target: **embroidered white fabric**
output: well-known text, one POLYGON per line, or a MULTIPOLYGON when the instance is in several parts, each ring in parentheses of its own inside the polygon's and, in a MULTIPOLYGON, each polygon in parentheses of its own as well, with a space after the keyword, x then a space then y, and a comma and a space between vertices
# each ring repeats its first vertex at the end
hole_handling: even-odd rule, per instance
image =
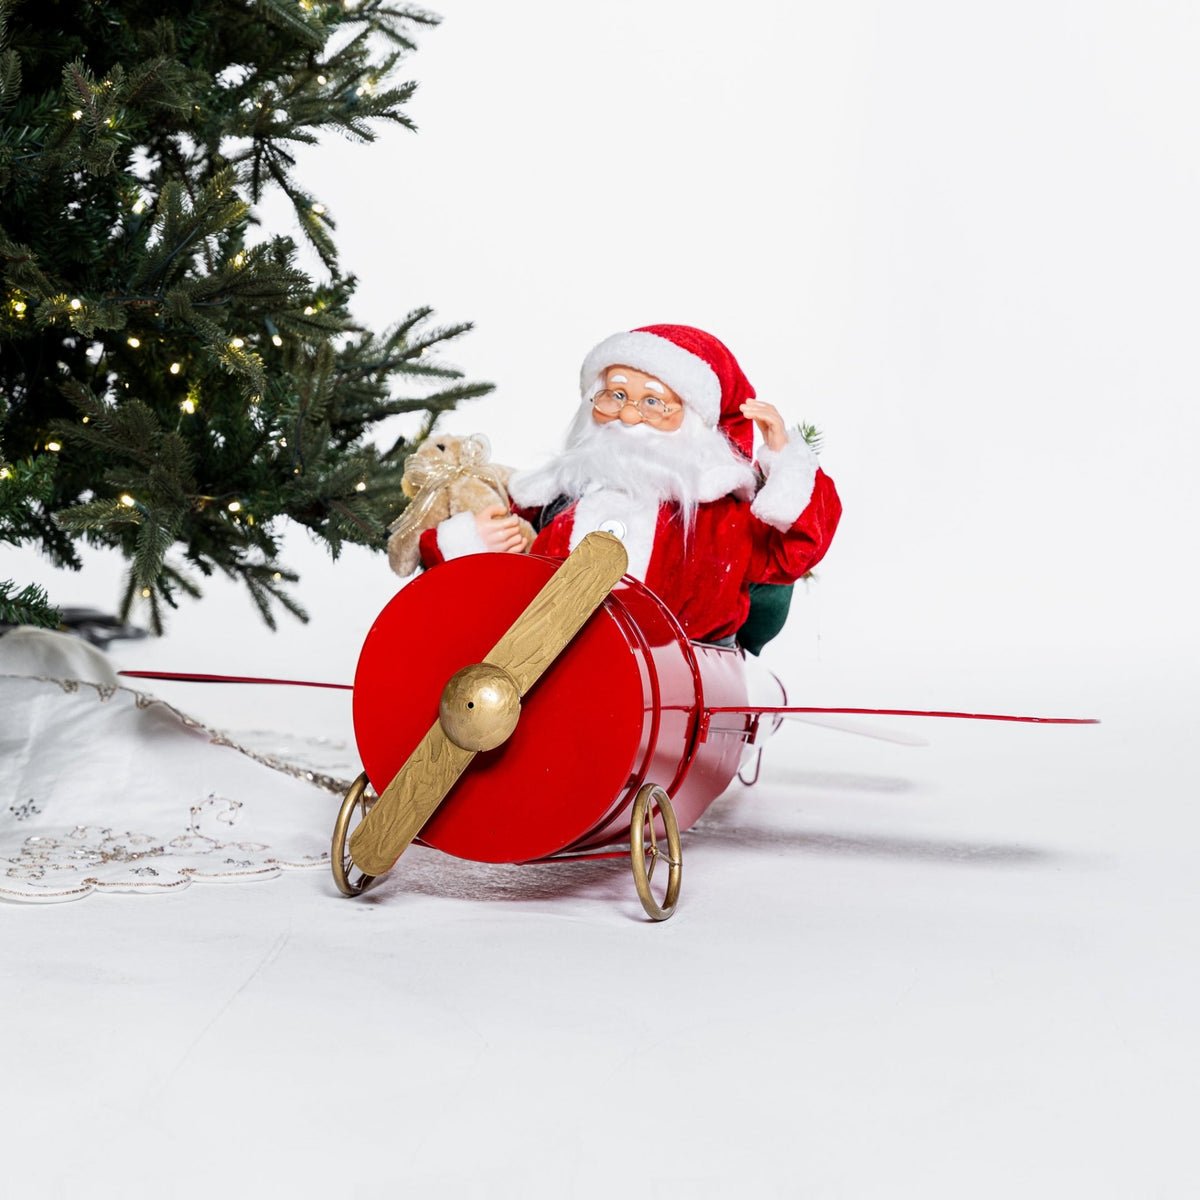
MULTIPOLYGON (((311 762, 313 747, 285 746, 269 752, 240 745, 164 703, 136 691, 104 682, 0 674, 0 898, 30 902, 75 900, 97 892, 172 892, 194 883, 269 879, 288 869, 326 866, 339 795, 349 785, 311 762)), ((353 756, 341 754, 342 766, 353 756)))

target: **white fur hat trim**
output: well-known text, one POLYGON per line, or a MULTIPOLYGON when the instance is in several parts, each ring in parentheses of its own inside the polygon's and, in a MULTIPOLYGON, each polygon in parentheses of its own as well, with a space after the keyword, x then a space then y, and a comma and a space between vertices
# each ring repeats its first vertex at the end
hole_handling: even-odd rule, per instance
POLYGON ((716 425, 720 417, 721 389, 717 375, 704 360, 663 337, 642 331, 619 332, 599 343, 585 358, 580 375, 581 394, 588 399, 603 372, 611 366, 624 365, 651 375, 665 383, 699 414, 706 424, 716 425))

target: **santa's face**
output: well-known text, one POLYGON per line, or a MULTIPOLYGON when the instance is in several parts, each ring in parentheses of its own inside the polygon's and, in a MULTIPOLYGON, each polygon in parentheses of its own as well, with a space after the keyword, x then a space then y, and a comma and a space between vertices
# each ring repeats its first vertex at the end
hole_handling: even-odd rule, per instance
POLYGON ((599 492, 618 492, 653 513, 663 502, 675 502, 689 524, 697 505, 730 493, 750 498, 757 483, 752 465, 737 452, 718 429, 709 428, 685 400, 657 378, 623 365, 606 368, 572 420, 563 451, 551 463, 513 476, 509 493, 518 504, 530 507, 545 504, 558 496, 574 500, 599 492), (606 401, 598 408, 595 398, 605 392, 606 401))
POLYGON ((671 388, 655 377, 623 365, 608 367, 602 378, 602 387, 592 398, 592 420, 601 426, 617 420, 629 426, 644 422, 650 427, 665 433, 676 431, 684 422, 684 408, 682 400, 671 388))

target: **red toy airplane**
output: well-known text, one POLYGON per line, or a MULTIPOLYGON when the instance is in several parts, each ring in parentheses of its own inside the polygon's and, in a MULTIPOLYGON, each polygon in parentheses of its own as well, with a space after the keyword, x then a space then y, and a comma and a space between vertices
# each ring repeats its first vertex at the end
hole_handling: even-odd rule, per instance
MULTIPOLYGON (((610 534, 594 533, 563 562, 524 554, 479 554, 453 560, 419 576, 398 592, 378 616, 362 647, 353 688, 353 720, 363 771, 347 793, 335 825, 332 849, 333 876, 341 892, 353 896, 390 869, 412 840, 462 858, 485 862, 522 863, 629 856, 639 897, 649 917, 662 921, 674 913, 681 883, 680 831, 690 828, 733 780, 747 745, 756 744, 765 717, 775 720, 791 714, 867 713, 1074 724, 1096 723, 1091 719, 1021 717, 992 714, 749 705, 742 651, 689 641, 669 609, 639 581, 627 576, 624 546, 610 534), (667 867, 666 893, 656 898, 650 883, 660 858, 667 867)), ((171 678, 222 679, 229 677, 175 675, 171 678)), ((159 673, 122 672, 131 676, 164 677, 159 673)))

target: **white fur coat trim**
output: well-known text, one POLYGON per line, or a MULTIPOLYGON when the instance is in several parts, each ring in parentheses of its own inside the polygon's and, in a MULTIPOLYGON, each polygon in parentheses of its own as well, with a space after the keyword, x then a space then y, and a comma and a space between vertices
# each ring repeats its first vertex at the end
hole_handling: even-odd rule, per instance
POLYGON ((471 554, 486 552, 487 548, 479 533, 474 514, 465 510, 448 518, 437 525, 437 540, 438 548, 444 559, 448 560, 471 554))
POLYGON ((581 393, 585 398, 591 394, 602 372, 611 366, 624 365, 653 376, 665 383, 699 414, 706 424, 715 425, 720 415, 721 389, 717 375, 704 360, 663 337, 639 331, 617 333, 599 343, 586 357, 581 369, 580 381, 581 393))
POLYGON ((743 467, 732 463, 728 468, 720 467, 708 470, 705 474, 698 499, 703 503, 712 501, 731 494, 742 500, 752 499, 755 494, 754 484, 743 467))
POLYGON ((793 435, 781 451, 773 451, 764 446, 759 452, 759 464, 766 475, 766 481, 752 504, 751 511, 757 518, 781 531, 789 530, 807 506, 812 496, 818 464, 816 454, 800 435, 793 435))
POLYGON ((644 580, 652 552, 659 510, 655 505, 635 500, 620 491, 597 490, 588 493, 577 502, 573 517, 569 545, 572 551, 588 533, 601 529, 615 534, 624 545, 628 556, 627 573, 644 580))

